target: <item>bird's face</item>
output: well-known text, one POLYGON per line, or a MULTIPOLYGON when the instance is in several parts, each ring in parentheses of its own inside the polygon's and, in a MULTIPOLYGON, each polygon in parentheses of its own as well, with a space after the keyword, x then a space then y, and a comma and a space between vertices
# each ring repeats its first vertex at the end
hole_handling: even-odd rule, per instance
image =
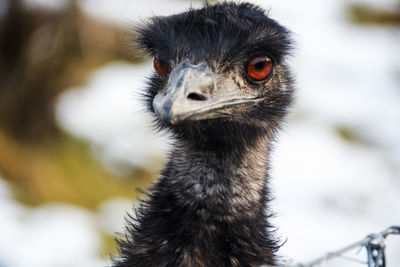
POLYGON ((195 139, 208 135, 207 139, 220 138, 221 131, 227 130, 231 136, 237 131, 246 127, 271 131, 277 128, 278 123, 284 115, 292 97, 292 80, 284 60, 291 46, 287 30, 266 16, 264 11, 250 4, 222 3, 168 17, 157 17, 139 29, 139 44, 153 56, 155 72, 150 81, 150 85, 146 95, 150 109, 156 115, 160 126, 169 128, 181 136, 195 139))

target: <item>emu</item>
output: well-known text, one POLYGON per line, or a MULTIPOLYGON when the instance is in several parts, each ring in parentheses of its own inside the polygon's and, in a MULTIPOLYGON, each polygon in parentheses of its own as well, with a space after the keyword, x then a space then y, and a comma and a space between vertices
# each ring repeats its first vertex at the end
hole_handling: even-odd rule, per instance
POLYGON ((155 71, 148 80, 148 85, 144 95, 148 109, 154 116, 157 128, 169 130, 175 142, 160 178, 150 191, 147 199, 143 201, 127 226, 125 237, 118 240, 119 254, 114 260, 114 267, 143 266, 259 266, 263 264, 277 265, 276 252, 280 246, 274 235, 274 229, 268 220, 272 214, 267 207, 270 196, 268 185, 269 154, 277 131, 280 127, 293 97, 293 79, 286 61, 292 47, 290 32, 268 16, 262 8, 249 3, 222 2, 167 17, 154 17, 139 27, 137 42, 144 52, 153 57, 155 71))

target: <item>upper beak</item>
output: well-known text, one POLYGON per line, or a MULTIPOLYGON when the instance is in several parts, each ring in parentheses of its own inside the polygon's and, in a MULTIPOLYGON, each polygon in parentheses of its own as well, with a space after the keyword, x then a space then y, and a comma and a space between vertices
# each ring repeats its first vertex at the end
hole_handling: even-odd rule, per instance
POLYGON ((236 86, 225 86, 222 88, 218 88, 217 75, 211 70, 205 61, 197 65, 191 65, 188 58, 181 63, 171 72, 167 85, 166 90, 160 91, 155 97, 153 101, 153 107, 157 115, 163 120, 175 124, 185 120, 196 120, 226 116, 225 110, 229 107, 245 104, 246 103, 258 101, 258 98, 253 96, 246 96, 242 93, 239 93, 236 86))

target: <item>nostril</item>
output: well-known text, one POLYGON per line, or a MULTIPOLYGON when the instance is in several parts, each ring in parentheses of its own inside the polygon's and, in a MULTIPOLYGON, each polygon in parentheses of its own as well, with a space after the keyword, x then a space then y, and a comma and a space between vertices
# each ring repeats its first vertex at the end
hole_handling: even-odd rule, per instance
POLYGON ((191 93, 186 97, 189 99, 197 101, 203 101, 208 99, 207 96, 204 95, 199 93, 191 93))

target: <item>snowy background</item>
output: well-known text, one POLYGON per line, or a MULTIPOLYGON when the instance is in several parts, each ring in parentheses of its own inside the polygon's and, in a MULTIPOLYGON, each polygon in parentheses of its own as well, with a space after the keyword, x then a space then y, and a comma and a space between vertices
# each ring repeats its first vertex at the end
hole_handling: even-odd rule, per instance
MULTIPOLYGON (((297 49, 290 61, 297 78, 297 100, 287 124, 280 136, 273 155, 272 190, 275 196, 271 209, 277 213, 273 223, 278 227, 277 235, 283 240, 288 239, 279 253, 295 262, 305 262, 359 240, 371 232, 377 232, 391 225, 400 225, 400 29, 395 27, 359 26, 350 24, 345 12, 346 0, 305 1, 285 0, 253 1, 271 11, 269 15, 293 31, 297 49)), ((93 73, 84 86, 66 91, 58 100, 57 109, 58 122, 65 130, 91 144, 96 155, 111 171, 117 172, 121 162, 135 166, 153 167, 168 149, 167 137, 155 134, 137 96, 143 87, 145 75, 152 70, 151 62, 134 65, 122 62, 114 62, 93 73)), ((38 208, 28 208, 14 200, 8 184, 0 180, 0 267, 105 266, 110 261, 100 255, 100 230, 112 234, 123 229, 123 215, 132 207, 131 199, 109 199, 94 212, 72 206, 57 204, 44 205, 38 208)), ((188 9, 190 3, 183 1, 151 0, 147 1, 121 0, 116 1, 80 0, 82 11, 93 17, 128 26, 152 15, 166 15, 188 9)), ((388 267, 400 266, 400 238, 392 237, 387 241, 388 267)), ((26 0, 26 5, 43 5, 56 9, 63 6, 64 1, 26 0)), ((391 8, 397 1, 355 1, 382 8, 391 8)), ((334 261, 325 266, 360 266, 346 261, 334 261)), ((197 1, 192 6, 202 6, 197 1)), ((358 259, 364 259, 361 252, 358 259)))

